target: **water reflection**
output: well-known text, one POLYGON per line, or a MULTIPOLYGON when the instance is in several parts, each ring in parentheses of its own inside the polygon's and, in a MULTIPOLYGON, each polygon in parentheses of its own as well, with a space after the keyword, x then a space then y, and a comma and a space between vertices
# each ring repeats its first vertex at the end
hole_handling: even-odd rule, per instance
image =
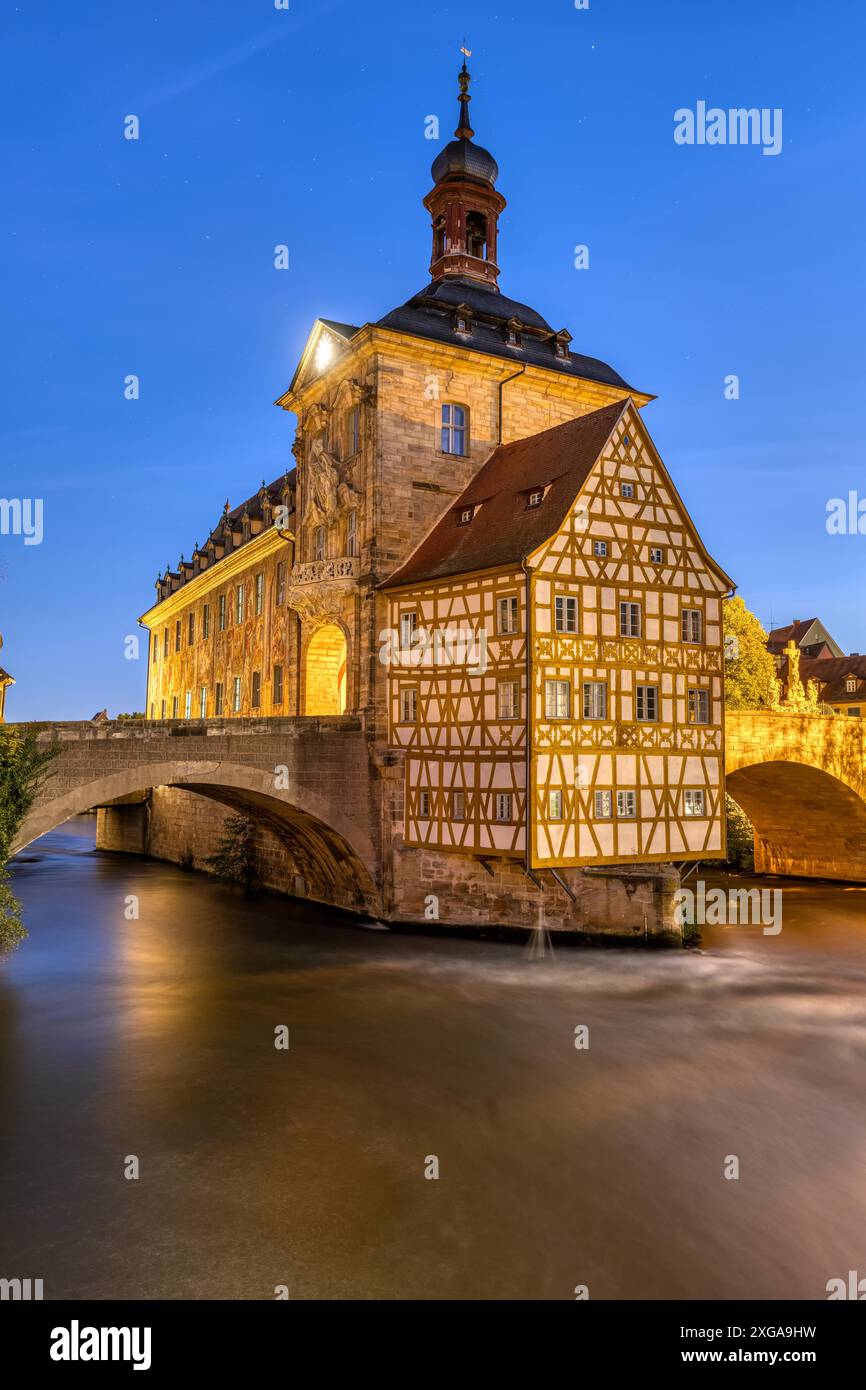
POLYGON ((861 1078, 866 1047, 866 923, 864 889, 786 885, 783 933, 766 938, 759 928, 706 929, 700 954, 557 948, 554 956, 530 961, 520 946, 361 932, 332 914, 269 896, 252 899, 162 864, 91 853, 92 822, 72 822, 31 849, 14 871, 31 938, 0 972, 1 1273, 45 1278, 46 1297, 272 1297, 275 1284, 288 1283, 293 1297, 569 1298, 579 1282, 598 1297, 824 1297, 826 1279, 866 1265, 862 1172, 866 1137, 861 1078), (140 1182, 124 1181, 123 1162, 132 1153, 141 1160, 140 1182), (740 1182, 722 1177, 728 1154, 740 1156, 740 1182), (290 1051, 274 1050, 274 1028, 291 1028, 290 1051), (429 1153, 440 1158, 439 1182, 422 1176, 429 1153), (575 1025, 589 1027, 589 1050, 574 1049, 575 1025), (140 920, 125 920, 126 898, 139 897, 140 920))

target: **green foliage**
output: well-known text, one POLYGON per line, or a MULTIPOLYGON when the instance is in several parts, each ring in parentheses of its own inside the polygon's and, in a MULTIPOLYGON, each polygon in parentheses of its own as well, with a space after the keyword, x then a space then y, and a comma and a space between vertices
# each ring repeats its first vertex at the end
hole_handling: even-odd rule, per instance
POLYGON ((238 884, 249 891, 256 885, 257 873, 253 824, 247 816, 239 813, 232 813, 227 818, 216 852, 205 861, 214 875, 224 881, 238 884))
POLYGON ((11 888, 8 871, 4 868, 0 868, 0 957, 12 951, 26 938, 27 934, 21 920, 21 907, 11 888))
POLYGON ((727 841, 727 863, 748 872, 754 871, 754 827, 740 806, 730 796, 726 795, 727 841))
POLYGON ((20 906, 12 892, 6 867, 15 835, 31 807, 38 792, 43 774, 59 750, 56 746, 43 747, 38 744, 38 729, 34 727, 22 732, 0 724, 0 955, 13 949, 27 936, 21 921, 20 906))
POLYGON ((133 712, 131 713, 119 713, 116 717, 117 721, 143 721, 146 717, 144 712, 133 712))
POLYGON ((725 661, 725 699, 727 709, 748 709, 775 708, 778 702, 778 692, 773 658, 766 648, 767 633, 758 619, 749 610, 741 597, 737 596, 724 601, 725 661))

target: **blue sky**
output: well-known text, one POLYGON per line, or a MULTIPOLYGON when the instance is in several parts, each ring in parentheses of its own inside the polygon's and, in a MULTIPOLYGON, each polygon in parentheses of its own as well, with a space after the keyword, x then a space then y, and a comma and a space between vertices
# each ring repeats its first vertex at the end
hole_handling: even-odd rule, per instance
POLYGON ((644 417, 709 547, 765 622, 820 615, 846 650, 866 651, 865 536, 827 536, 826 500, 866 487, 861 402, 864 374, 862 7, 856 4, 595 0, 582 12, 569 0, 517 5, 293 0, 287 13, 262 0, 112 5, 51 0, 4 9, 0 126, 3 269, 0 302, 6 340, 0 444, 0 495, 44 498, 44 543, 27 547, 20 536, 0 536, 0 662, 18 678, 7 707, 10 718, 76 718, 143 707, 144 663, 124 659, 124 639, 152 599, 155 574, 207 535, 228 496, 234 504, 291 464, 292 418, 275 408, 316 315, 360 323, 382 316, 425 284, 430 240, 423 198, 438 145, 424 138, 425 116, 438 114, 444 141, 453 128, 458 50, 464 36, 472 54, 475 138, 495 153, 508 206, 500 225, 501 288, 573 333, 573 349, 609 360, 633 385, 659 395, 644 417), (783 150, 774 158, 753 147, 676 146, 673 112, 697 104, 782 108, 783 150), (275 244, 290 246, 291 270, 274 270, 275 244), (590 246, 590 270, 573 269, 574 245, 590 246), (124 377, 140 376, 141 399, 124 400, 124 377), (127 114, 141 120, 138 142, 122 138, 127 114), (740 377, 740 400, 724 399, 724 377, 740 377))

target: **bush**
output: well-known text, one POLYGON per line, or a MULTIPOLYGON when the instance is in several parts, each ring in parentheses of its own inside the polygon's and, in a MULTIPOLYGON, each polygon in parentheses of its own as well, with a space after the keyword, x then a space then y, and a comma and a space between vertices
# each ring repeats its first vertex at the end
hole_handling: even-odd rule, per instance
POLYGON ((29 811, 38 792, 44 772, 59 750, 57 746, 41 747, 38 742, 39 729, 35 726, 24 733, 0 724, 0 953, 8 953, 27 936, 21 920, 21 907, 12 891, 7 866, 14 837, 29 811))
POLYGON ((754 827, 740 806, 731 797, 726 795, 727 841, 727 863, 748 872, 754 871, 754 827))

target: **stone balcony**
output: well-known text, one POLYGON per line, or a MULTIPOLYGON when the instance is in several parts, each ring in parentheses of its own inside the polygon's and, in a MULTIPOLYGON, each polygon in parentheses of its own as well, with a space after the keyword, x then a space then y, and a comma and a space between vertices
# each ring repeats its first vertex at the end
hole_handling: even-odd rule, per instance
POLYGON ((298 564, 292 568, 287 589, 287 603, 307 621, 318 622, 337 619, 340 615, 343 601, 354 589, 359 575, 359 559, 352 556, 342 556, 298 564))
POLYGON ((345 556, 298 564, 293 567, 290 577, 290 585, 304 585, 326 581, 353 580, 357 578, 359 562, 357 557, 345 556))

